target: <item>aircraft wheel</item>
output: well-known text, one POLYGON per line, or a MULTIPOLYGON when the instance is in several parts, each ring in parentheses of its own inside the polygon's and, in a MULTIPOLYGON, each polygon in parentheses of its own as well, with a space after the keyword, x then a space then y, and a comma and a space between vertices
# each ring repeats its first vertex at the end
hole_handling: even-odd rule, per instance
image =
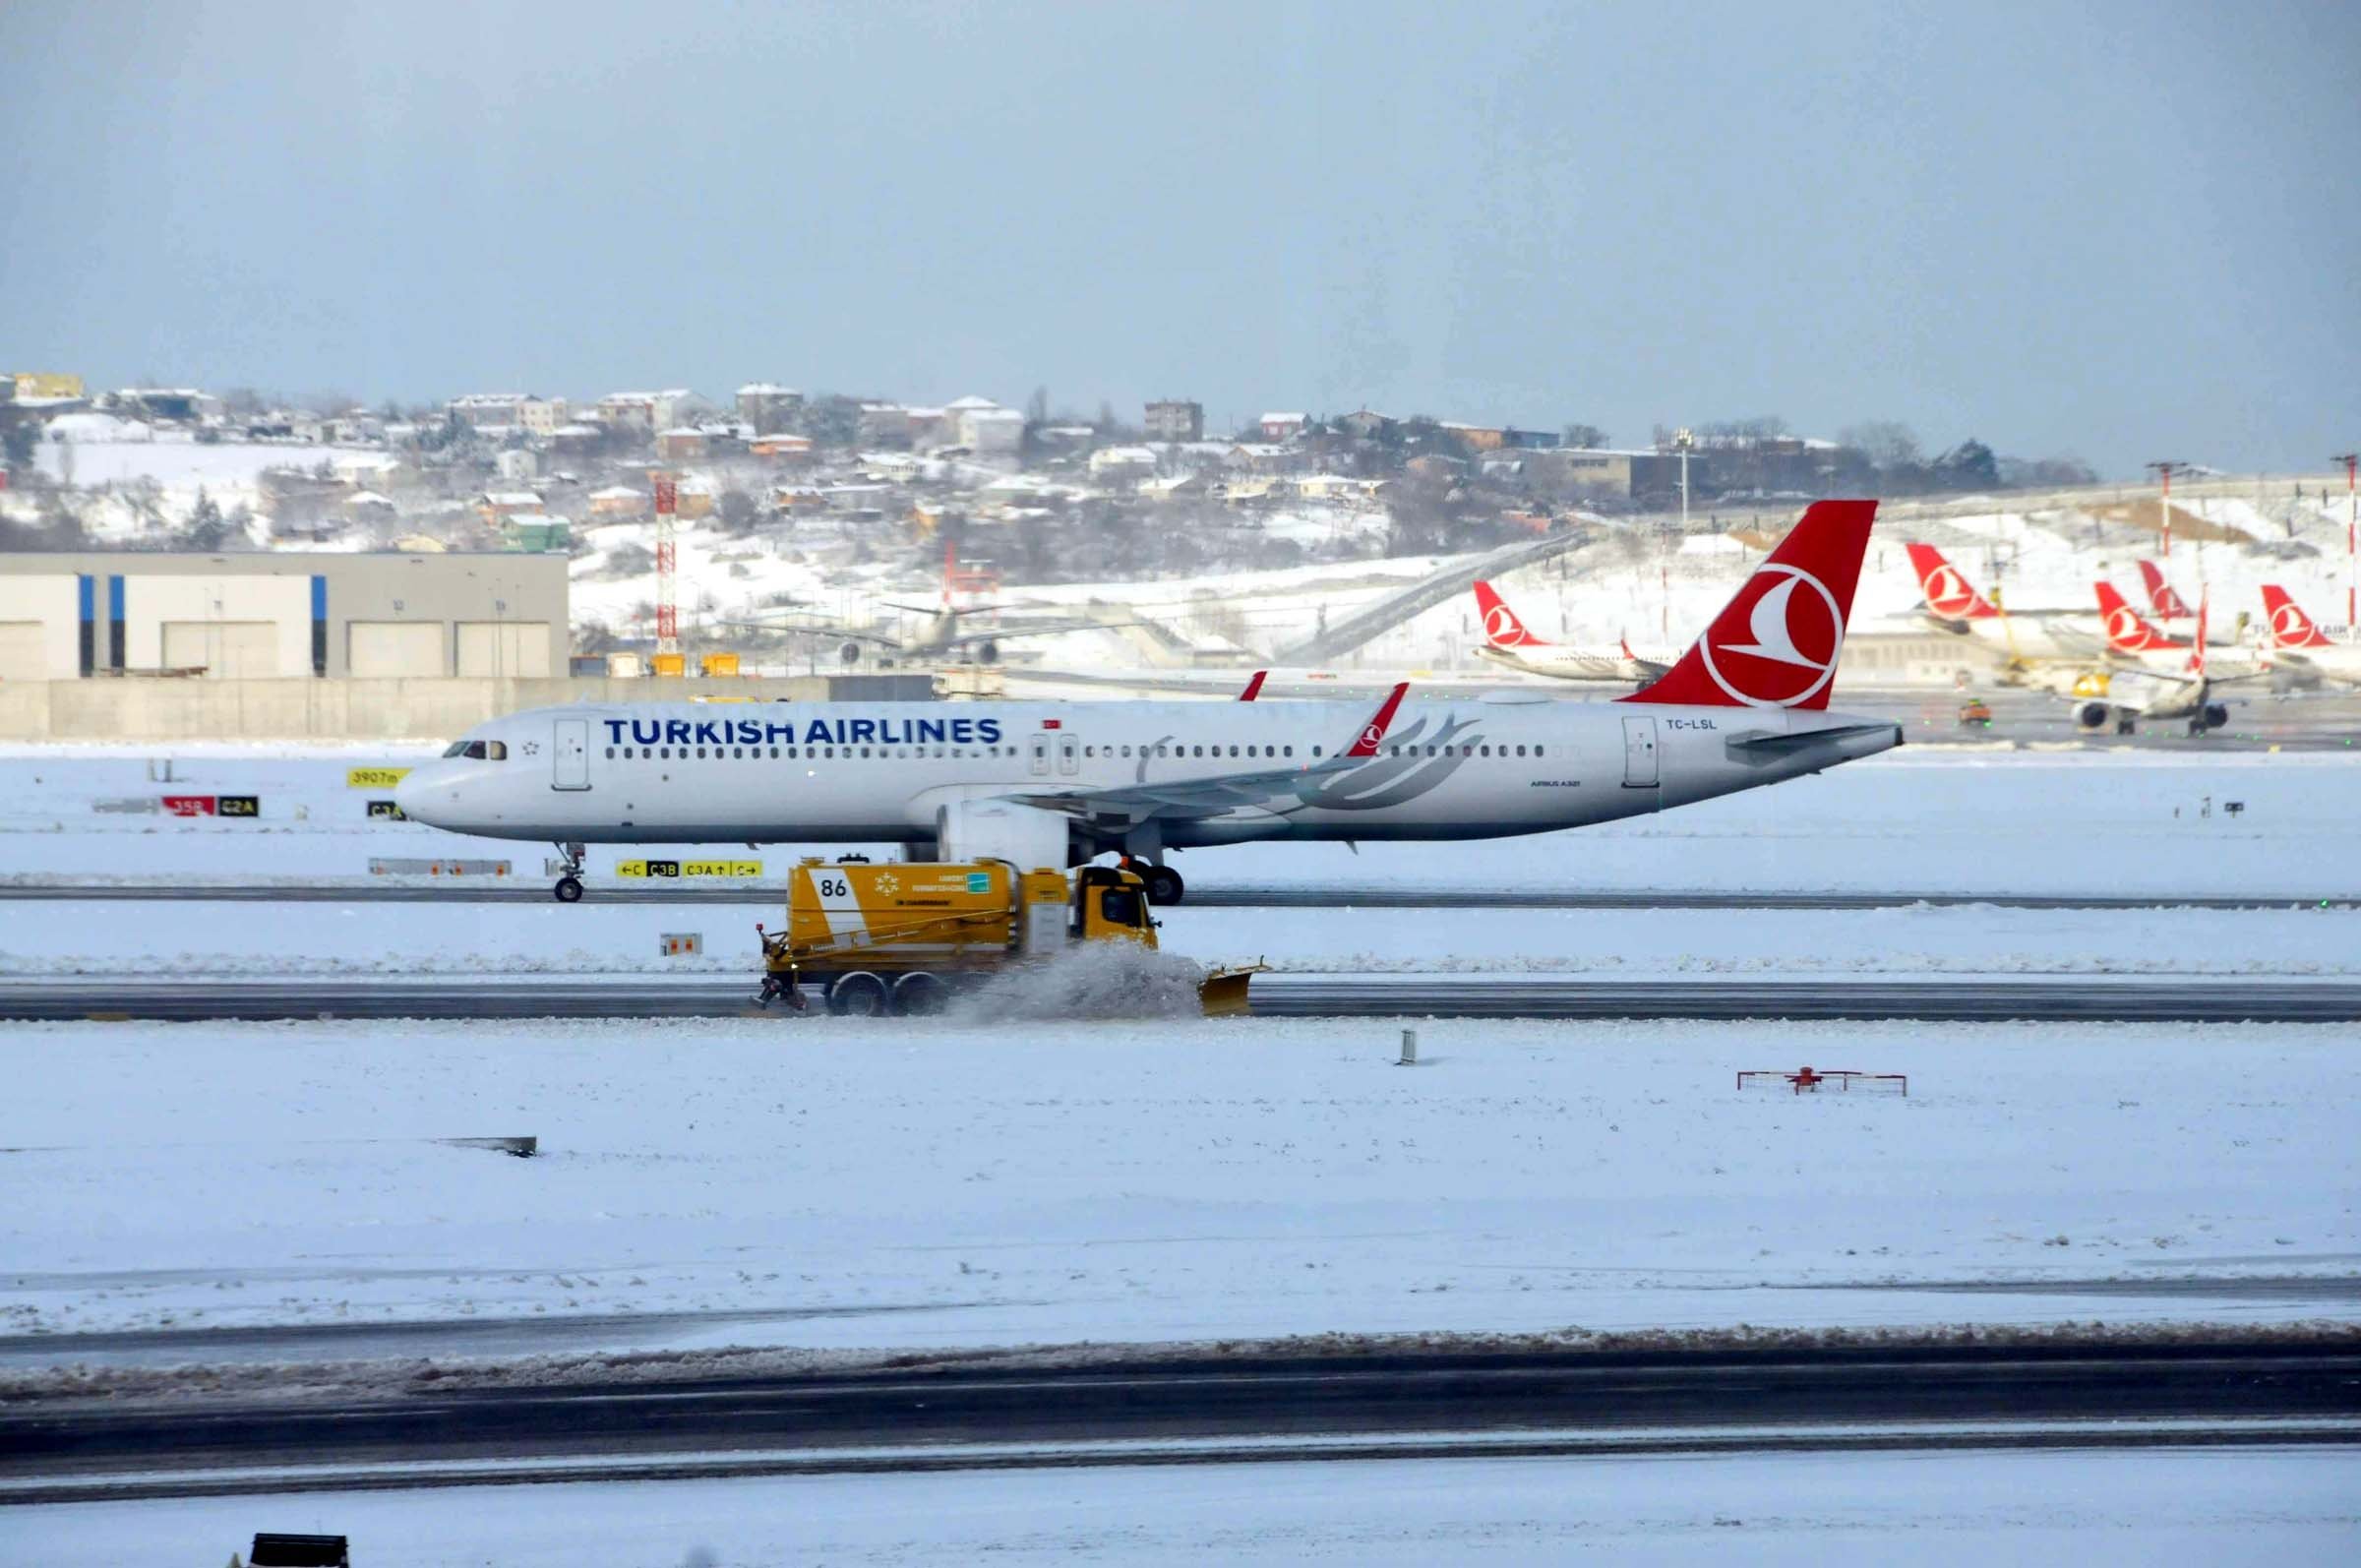
POLYGON ((895 980, 892 990, 893 1010, 898 1014, 910 1016, 929 1016, 940 1013, 949 999, 949 987, 938 977, 927 972, 911 972, 895 980))
POLYGON ((560 878, 555 884, 553 890, 555 898, 562 903, 577 903, 583 895, 583 886, 579 879, 571 874, 560 878))
POLYGON ((1182 901, 1185 885, 1180 874, 1163 865, 1149 865, 1141 872, 1148 900, 1152 905, 1174 905, 1182 901))
POLYGON ((889 1007, 889 995, 886 984, 880 977, 869 972, 854 972, 839 977, 830 988, 827 996, 827 1008, 835 1016, 874 1017, 886 1015, 889 1007))

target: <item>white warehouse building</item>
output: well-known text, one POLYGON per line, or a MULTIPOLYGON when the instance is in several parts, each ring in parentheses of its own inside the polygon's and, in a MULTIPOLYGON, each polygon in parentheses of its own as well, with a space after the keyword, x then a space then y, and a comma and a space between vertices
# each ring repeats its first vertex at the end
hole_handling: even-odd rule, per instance
POLYGON ((448 554, 147 553, 76 552, 0 555, 0 682, 63 681, 89 677, 173 674, 214 679, 511 677, 531 679, 565 675, 570 646, 567 557, 513 553, 448 554))

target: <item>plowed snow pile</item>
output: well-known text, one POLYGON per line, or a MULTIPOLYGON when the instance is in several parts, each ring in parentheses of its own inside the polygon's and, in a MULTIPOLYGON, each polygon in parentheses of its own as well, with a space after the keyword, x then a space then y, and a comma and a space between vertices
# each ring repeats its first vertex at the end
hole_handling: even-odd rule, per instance
POLYGON ((1202 965, 1180 955, 1145 948, 1125 939, 1080 943, 1044 961, 1019 967, 986 981, 955 1002, 953 1015, 981 1022, 1029 1020, 1129 1019, 1198 1016, 1202 965))

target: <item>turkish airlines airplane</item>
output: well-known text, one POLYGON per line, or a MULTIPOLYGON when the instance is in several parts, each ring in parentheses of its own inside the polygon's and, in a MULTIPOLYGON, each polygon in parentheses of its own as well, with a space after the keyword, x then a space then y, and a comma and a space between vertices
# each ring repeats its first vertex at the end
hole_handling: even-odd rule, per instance
POLYGON ((2085 629, 2089 612, 2064 609, 2005 609, 1976 590, 1941 551, 1930 545, 1909 541, 1905 548, 1920 585, 1928 620, 1939 630, 1984 643, 2012 666, 2042 658, 2087 661, 2101 656, 2102 638, 2085 629))
POLYGON ((1667 673, 1640 693, 1605 703, 1559 702, 1527 691, 1415 703, 1398 685, 1375 710, 1342 701, 825 703, 722 708, 686 702, 534 708, 480 725, 400 782, 395 798, 406 816, 458 833, 557 843, 568 860, 556 896, 579 899, 582 853, 589 842, 899 842, 947 861, 999 857, 1024 867, 1070 866, 1111 850, 1134 858, 1159 903, 1182 897, 1182 879, 1161 861, 1170 850, 1275 840, 1446 840, 1538 833, 1639 815, 1816 772, 1902 745, 1898 723, 1828 711, 1831 689, 1876 503, 1817 502, 1667 673))
POLYGON ((2297 676, 2361 686, 2361 647, 2336 643, 2327 635, 2278 584, 2265 584, 2262 589, 2266 612, 2266 633, 2271 663, 2297 676))
POLYGON ((2193 613, 2164 578, 2158 565, 2153 561, 2143 559, 2137 562, 2149 601, 2151 611, 2167 624, 2176 619, 2189 617, 2193 613))
POLYGON ((2215 698, 2217 686, 2269 677, 2260 667, 2220 676, 2210 668, 2207 634, 2208 605, 2202 594, 2193 643, 2174 639, 2152 627, 2105 580, 2094 584, 2111 653, 2138 661, 2134 667, 2110 671, 2105 696, 2078 699, 2076 721, 2087 732, 2098 732, 2111 724, 2118 735, 2134 734, 2140 719, 2186 719, 2188 735, 2198 737, 2228 723, 2228 706, 2215 698))
POLYGON ((1473 584, 1485 634, 1485 642, 1476 650, 1481 656, 1520 672, 1572 681, 1634 682, 1657 680, 1671 668, 1672 657, 1647 658, 1634 653, 1625 638, 1612 648, 1552 644, 1531 633, 1488 581, 1479 579, 1473 584))

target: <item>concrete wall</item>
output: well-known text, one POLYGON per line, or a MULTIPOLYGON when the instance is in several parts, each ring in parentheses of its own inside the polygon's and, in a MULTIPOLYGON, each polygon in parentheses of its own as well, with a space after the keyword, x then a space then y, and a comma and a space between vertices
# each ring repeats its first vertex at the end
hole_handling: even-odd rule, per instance
POLYGON ((647 702, 706 695, 755 701, 850 699, 888 700, 911 694, 915 688, 853 687, 840 678, 807 677, 778 680, 472 679, 83 680, 0 683, 0 740, 100 742, 122 740, 440 740, 456 736, 476 724, 522 708, 576 702, 647 702))

